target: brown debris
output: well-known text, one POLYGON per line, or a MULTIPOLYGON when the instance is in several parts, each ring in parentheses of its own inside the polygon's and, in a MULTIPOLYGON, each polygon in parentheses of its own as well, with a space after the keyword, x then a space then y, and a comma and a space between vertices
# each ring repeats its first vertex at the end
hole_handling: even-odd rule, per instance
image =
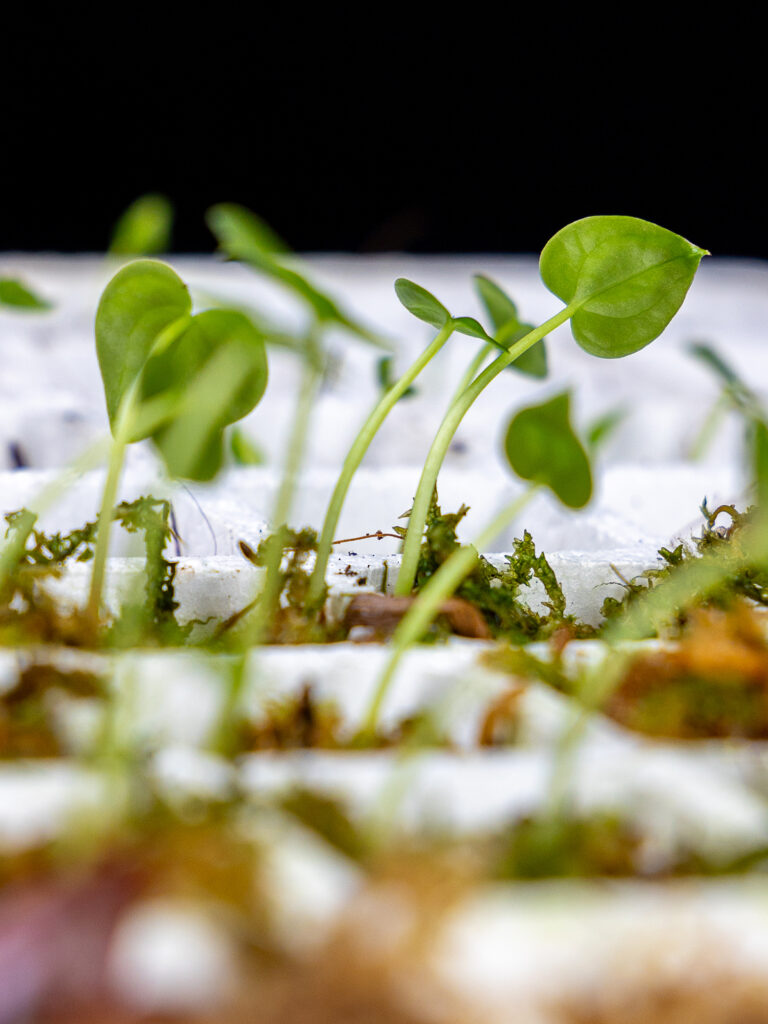
POLYGON ((718 608, 699 608, 690 612, 685 631, 672 648, 641 654, 632 660, 620 685, 607 702, 604 710, 620 723, 652 735, 682 739, 735 736, 752 739, 768 739, 768 644, 765 633, 765 619, 743 600, 726 611, 718 608))
MULTIPOLYGON (((413 597, 399 597, 381 594, 362 594, 353 598, 348 607, 345 618, 345 626, 350 629, 357 626, 367 627, 373 630, 376 640, 391 635, 417 598, 413 597)), ((440 614, 456 635, 480 639, 490 639, 492 635, 484 618, 476 607, 462 598, 453 597, 443 602, 440 608, 440 614)))

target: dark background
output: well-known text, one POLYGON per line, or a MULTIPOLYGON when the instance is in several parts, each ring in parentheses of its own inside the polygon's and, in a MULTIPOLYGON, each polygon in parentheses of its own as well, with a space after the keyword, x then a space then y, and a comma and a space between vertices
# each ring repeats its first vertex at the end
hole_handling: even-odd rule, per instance
POLYGON ((178 251, 211 251, 202 213, 215 201, 237 201, 255 208, 296 250, 533 252, 566 222, 592 213, 626 213, 657 221, 716 253, 768 257, 768 221, 765 200, 765 95, 761 38, 756 28, 721 13, 670 30, 672 10, 624 7, 585 23, 583 10, 541 10, 539 20, 522 23, 512 7, 502 22, 485 7, 435 15, 434 24, 416 24, 404 8, 334 8, 334 19, 308 23, 300 7, 290 8, 279 28, 241 22, 235 9, 188 15, 185 33, 157 25, 152 14, 113 8, 97 43, 83 45, 81 24, 47 18, 4 42, 0 250, 103 251, 115 220, 129 202, 147 190, 168 194, 178 211, 173 246, 178 251))

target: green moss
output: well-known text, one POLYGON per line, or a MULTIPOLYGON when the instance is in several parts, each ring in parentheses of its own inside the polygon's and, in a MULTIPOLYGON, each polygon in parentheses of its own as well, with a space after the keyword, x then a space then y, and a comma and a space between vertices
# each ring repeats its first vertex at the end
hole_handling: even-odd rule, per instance
MULTIPOLYGON (((505 556, 508 563, 506 569, 498 569, 480 554, 475 567, 455 593, 480 609, 494 635, 519 643, 548 638, 560 628, 568 628, 575 637, 584 637, 592 634, 594 630, 565 613, 566 603, 562 588, 545 556, 537 552, 531 534, 526 530, 521 538, 513 541, 513 553, 505 556), (541 583, 546 593, 546 613, 537 613, 523 600, 520 592, 535 579, 541 583)), ((430 508, 416 576, 416 585, 419 590, 459 545, 456 533, 458 526, 469 510, 465 504, 456 513, 442 514, 435 494, 430 508)), ((401 527, 395 527, 398 533, 405 534, 401 527)))

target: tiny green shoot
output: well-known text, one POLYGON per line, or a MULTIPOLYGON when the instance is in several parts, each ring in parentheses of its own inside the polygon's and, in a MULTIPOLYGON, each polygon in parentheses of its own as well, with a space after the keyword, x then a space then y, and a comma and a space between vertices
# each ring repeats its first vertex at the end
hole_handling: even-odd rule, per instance
POLYGON ((673 232, 636 218, 620 216, 596 216, 574 222, 557 233, 546 245, 540 257, 540 274, 545 285, 566 304, 557 314, 510 346, 470 383, 450 405, 427 456, 414 500, 403 552, 403 557, 395 593, 401 596, 409 594, 413 587, 425 521, 441 466, 460 423, 473 403, 497 375, 557 327, 570 320, 572 334, 579 345, 591 354, 606 358, 624 357, 646 346, 662 332, 682 304, 702 257, 707 253, 673 232))
POLYGON ((167 197, 157 194, 147 194, 136 199, 125 211, 116 223, 108 251, 110 255, 135 257, 156 255, 169 252, 171 245, 171 232, 173 220, 173 208, 167 197))
POLYGON ((229 451, 235 465, 244 467, 251 466, 263 466, 267 460, 264 450, 250 438, 238 426, 230 429, 229 440, 229 451))

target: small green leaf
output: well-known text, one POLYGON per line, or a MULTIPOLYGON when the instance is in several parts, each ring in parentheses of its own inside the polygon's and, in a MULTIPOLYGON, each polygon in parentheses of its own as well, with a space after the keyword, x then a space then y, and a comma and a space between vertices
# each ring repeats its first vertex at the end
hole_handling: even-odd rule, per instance
MULTIPOLYGON (((533 325, 523 322, 519 319, 516 305, 497 283, 483 275, 475 275, 475 286, 479 297, 485 308, 496 335, 496 343, 508 348, 533 330, 533 325)), ((521 355, 510 365, 510 369, 538 379, 546 378, 548 372, 547 355, 544 338, 521 355)))
POLYGON ((247 259, 244 254, 248 253, 268 256, 289 252, 288 246, 263 220, 250 210, 238 204, 230 203, 220 203, 210 208, 206 215, 206 222, 220 245, 228 252, 241 254, 236 258, 247 259))
POLYGON ((504 446, 509 463, 515 473, 523 479, 549 487, 564 505, 573 508, 583 507, 590 499, 592 491, 592 478, 588 456, 570 424, 570 394, 565 392, 542 404, 521 410, 512 418, 507 431, 504 446))
POLYGON ((139 198, 132 203, 121 216, 116 224, 108 252, 113 255, 147 256, 168 252, 170 248, 173 207, 166 197, 156 194, 149 194, 139 198))
POLYGON ((405 278, 398 278, 394 285, 397 297, 401 304, 415 317, 438 329, 443 328, 451 318, 447 309, 428 291, 421 286, 405 278))
POLYGON ((591 422, 587 430, 586 443, 589 452, 594 453, 607 442, 626 418, 627 411, 621 407, 617 407, 608 411, 591 422))
POLYGON ((308 305, 319 322, 335 324, 382 349, 392 347, 373 332, 343 312, 333 299, 319 289, 294 267, 288 264, 289 251, 284 243, 260 218, 244 207, 234 204, 217 204, 206 212, 206 223, 218 242, 220 249, 232 259, 244 262, 280 283, 299 297, 308 305))
POLYGON ((223 461, 223 428, 248 414, 263 397, 267 382, 267 364, 263 337, 242 313, 225 310, 210 310, 194 316, 183 333, 149 357, 141 379, 141 399, 147 402, 167 392, 183 395, 181 407, 169 424, 160 427, 151 434, 172 475, 205 481, 215 476, 223 461))
POLYGON ((17 279, 3 278, 0 282, 0 305, 30 311, 44 311, 52 308, 52 304, 34 293, 17 279))
POLYGON ((487 342, 496 344, 495 340, 490 336, 476 319, 464 316, 453 319, 454 330, 462 334, 473 337, 478 338, 487 342))
POLYGON ((642 348, 658 337, 681 306, 701 259, 708 252, 693 245, 680 236, 649 222, 627 216, 598 216, 584 218, 565 227, 548 242, 541 254, 540 271, 545 285, 575 311, 570 320, 573 336, 580 346, 593 355, 608 358, 625 356, 642 348))
POLYGON ((258 446, 239 428, 233 427, 230 433, 230 452, 236 465, 245 466, 260 466, 266 464, 266 456, 263 450, 258 446))
MULTIPOLYGON (((383 394, 390 390, 397 382, 397 378, 394 373, 394 360, 392 356, 382 356, 376 363, 376 375, 379 386, 383 394)), ((406 399, 412 397, 418 393, 417 389, 413 386, 409 386, 403 393, 400 400, 406 399)))
POLYGON ((190 316, 191 302, 186 286, 170 267, 158 262, 142 260, 123 267, 110 281, 102 294, 96 314, 96 345, 110 423, 113 430, 122 399, 141 371, 158 336, 173 324, 190 316))

